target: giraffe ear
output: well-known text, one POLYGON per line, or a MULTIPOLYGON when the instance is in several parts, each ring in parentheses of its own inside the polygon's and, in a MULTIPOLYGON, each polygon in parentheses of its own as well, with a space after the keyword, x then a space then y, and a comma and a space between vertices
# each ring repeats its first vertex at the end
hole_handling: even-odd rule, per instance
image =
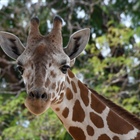
POLYGON ((13 59, 17 59, 17 58, 24 50, 25 49, 23 45, 19 39, 19 38, 12 34, 7 32, 1 31, 0 32, 0 45, 2 49, 7 55, 13 59))
POLYGON ((64 48, 64 52, 69 56, 71 60, 77 57, 78 57, 78 56, 84 49, 89 40, 90 34, 90 30, 89 28, 85 28, 85 29, 80 30, 71 35, 69 42, 67 46, 67 47, 64 48))

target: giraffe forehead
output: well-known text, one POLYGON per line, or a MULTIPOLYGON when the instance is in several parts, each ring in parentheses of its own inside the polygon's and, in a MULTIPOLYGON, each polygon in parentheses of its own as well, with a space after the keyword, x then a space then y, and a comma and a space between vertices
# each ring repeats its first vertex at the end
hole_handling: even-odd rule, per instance
POLYGON ((53 36, 49 36, 47 37, 41 36, 41 37, 37 39, 35 38, 31 39, 30 42, 28 42, 26 47, 25 48, 24 52, 18 57, 17 61, 20 61, 23 65, 27 63, 28 63, 29 60, 36 61, 34 62, 38 61, 38 62, 40 61, 38 60, 43 61, 39 59, 37 58, 43 58, 44 56, 46 60, 47 58, 47 61, 52 61, 52 60, 56 63, 61 63, 61 61, 64 61, 60 59, 66 59, 68 62, 69 58, 66 54, 65 55, 62 45, 61 47, 57 44, 55 43, 54 45, 55 36, 53 39, 53 36), (57 62, 58 61, 60 62, 57 62))
POLYGON ((46 68, 44 69, 50 70, 47 68, 52 67, 51 71, 52 70, 57 70, 57 68, 59 68, 64 64, 68 64, 69 66, 70 62, 70 58, 64 53, 63 48, 62 50, 60 49, 56 49, 52 47, 53 48, 49 47, 48 47, 44 44, 40 44, 39 46, 35 48, 33 52, 31 52, 33 51, 29 49, 31 48, 26 48, 26 49, 22 55, 18 57, 17 62, 17 64, 24 66, 25 70, 27 67, 31 67, 32 70, 34 66, 35 67, 38 67, 39 70, 42 66, 46 68))
POLYGON ((39 44, 35 47, 33 54, 32 53, 32 57, 35 57, 33 58, 38 59, 38 57, 42 57, 40 58, 44 57, 48 59, 48 61, 51 57, 52 56, 58 53, 58 49, 55 49, 55 47, 53 45, 43 42, 39 44))
POLYGON ((48 44, 40 43, 38 47, 36 47, 35 52, 34 50, 33 56, 35 60, 33 61, 37 61, 40 57, 41 60, 39 61, 43 61, 44 60, 49 63, 52 63, 52 65, 54 64, 59 65, 63 64, 65 61, 66 65, 68 63, 70 63, 70 59, 64 52, 62 48, 61 49, 54 46, 52 45, 51 47, 51 44, 48 44))
POLYGON ((40 44, 35 50, 35 53, 39 55, 44 55, 46 52, 46 48, 47 48, 44 44, 40 44))

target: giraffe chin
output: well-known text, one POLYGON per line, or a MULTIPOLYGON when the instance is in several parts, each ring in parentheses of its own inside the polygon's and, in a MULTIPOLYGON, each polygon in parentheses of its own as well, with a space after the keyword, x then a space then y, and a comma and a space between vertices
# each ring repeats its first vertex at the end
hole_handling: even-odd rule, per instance
POLYGON ((25 101, 25 105, 30 112, 35 115, 40 115, 46 111, 50 106, 50 102, 48 101, 47 101, 40 99, 30 99, 28 96, 25 101))

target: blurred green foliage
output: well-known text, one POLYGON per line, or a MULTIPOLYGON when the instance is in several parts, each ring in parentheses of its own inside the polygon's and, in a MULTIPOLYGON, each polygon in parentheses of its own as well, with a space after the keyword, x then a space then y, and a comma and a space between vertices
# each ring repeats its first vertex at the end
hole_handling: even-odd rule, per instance
MULTIPOLYGON (((70 34, 80 29, 87 27, 91 28, 91 35, 90 40, 83 54, 78 57, 74 67, 72 70, 81 80, 92 88, 116 103, 122 106, 134 114, 140 117, 140 57, 140 16, 139 12, 140 6, 140 1, 136 0, 135 1, 129 0, 116 0, 118 1, 110 0, 103 1, 97 0, 77 0, 73 1, 65 0, 44 0, 40 0, 36 3, 30 0, 9 0, 6 6, 2 6, 0 10, 0 30, 11 32, 18 36, 25 45, 28 33, 29 21, 31 17, 38 16, 40 20, 40 29, 43 35, 49 32, 52 26, 52 18, 57 14, 61 16, 64 20, 64 25, 62 30, 63 36, 63 43, 66 47, 70 34)), ((71 136, 66 131, 54 113, 50 110, 39 116, 34 116, 28 112, 24 105, 24 100, 27 94, 22 90, 24 87, 21 78, 15 69, 15 63, 10 59, 0 50, 0 140, 68 140, 72 140, 71 136)), ((0 4, 2 5, 2 1, 0 0, 0 4)))

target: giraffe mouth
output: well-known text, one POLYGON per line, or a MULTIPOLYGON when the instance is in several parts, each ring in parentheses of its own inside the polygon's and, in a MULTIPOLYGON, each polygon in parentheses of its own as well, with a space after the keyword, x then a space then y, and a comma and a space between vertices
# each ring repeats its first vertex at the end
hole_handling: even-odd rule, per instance
POLYGON ((46 111, 50 106, 50 101, 48 100, 36 99, 38 98, 34 99, 33 99, 28 96, 25 101, 25 105, 30 112, 35 115, 40 115, 46 111))

